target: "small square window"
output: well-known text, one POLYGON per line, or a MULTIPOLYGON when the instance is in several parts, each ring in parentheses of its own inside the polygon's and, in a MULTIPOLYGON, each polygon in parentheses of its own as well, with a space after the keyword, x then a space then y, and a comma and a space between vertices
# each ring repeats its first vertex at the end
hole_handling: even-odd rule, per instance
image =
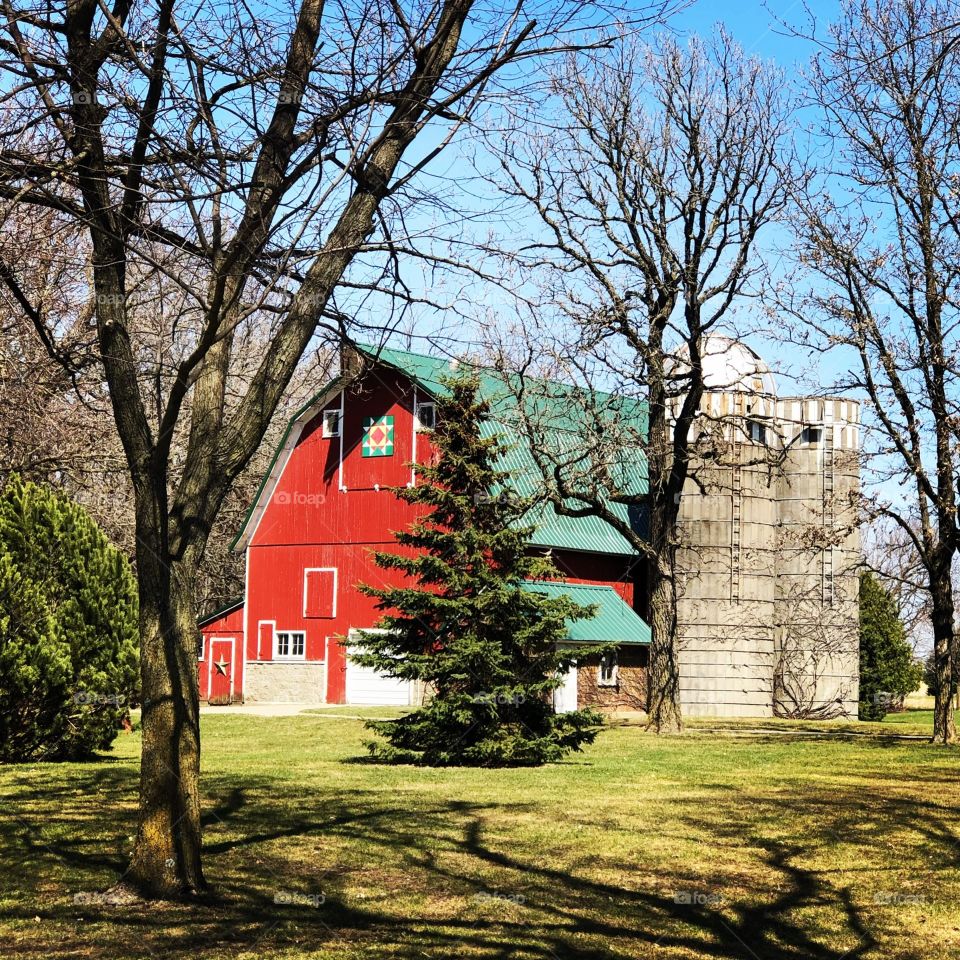
POLYGON ((820 444, 822 440, 822 428, 818 427, 807 427, 803 429, 801 436, 801 443, 805 445, 815 446, 820 444))
POLYGON ((748 434, 751 441, 757 443, 766 444, 766 426, 762 423, 756 420, 750 420, 748 424, 748 434))
POLYGON ((322 434, 324 438, 340 437, 340 431, 341 411, 337 408, 332 408, 323 411, 322 434))
POLYGON ((417 404, 416 412, 417 430, 434 430, 436 423, 436 410, 435 403, 431 402, 417 404))
POLYGON ((618 660, 616 650, 606 654, 601 657, 598 672, 598 686, 616 686, 618 681, 618 660))
POLYGON ((301 631, 278 631, 275 635, 275 659, 305 659, 305 633, 301 631))

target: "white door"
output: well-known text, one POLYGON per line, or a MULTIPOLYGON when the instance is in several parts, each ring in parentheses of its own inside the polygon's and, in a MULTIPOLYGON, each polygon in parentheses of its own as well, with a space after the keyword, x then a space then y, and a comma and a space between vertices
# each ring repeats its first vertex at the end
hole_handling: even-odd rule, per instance
POLYGON ((563 676, 561 685, 554 690, 554 708, 557 713, 574 712, 577 708, 577 668, 574 664, 563 676))
POLYGON ((352 651, 348 648, 346 670, 346 704, 363 705, 386 705, 405 706, 411 704, 411 682, 388 676, 377 671, 373 668, 361 666, 353 662, 350 655, 352 651))

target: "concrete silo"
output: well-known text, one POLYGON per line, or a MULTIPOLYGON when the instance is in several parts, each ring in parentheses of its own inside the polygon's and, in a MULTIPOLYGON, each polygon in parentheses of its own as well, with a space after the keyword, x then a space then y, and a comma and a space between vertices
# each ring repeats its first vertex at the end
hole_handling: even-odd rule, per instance
POLYGON ((701 345, 706 387, 699 420, 693 429, 694 455, 681 503, 678 560, 678 616, 682 710, 689 716, 769 716, 775 713, 856 712, 858 538, 849 529, 858 482, 856 404, 848 400, 778 399, 775 380, 766 364, 744 344, 713 335, 701 345))
POLYGON ((778 714, 808 716, 846 714, 857 715, 859 620, 858 598, 861 551, 856 521, 859 492, 859 405, 850 399, 828 398, 784 398, 778 401, 778 418, 784 445, 783 463, 778 478, 778 556, 776 606, 777 669, 775 676, 775 706, 778 714))

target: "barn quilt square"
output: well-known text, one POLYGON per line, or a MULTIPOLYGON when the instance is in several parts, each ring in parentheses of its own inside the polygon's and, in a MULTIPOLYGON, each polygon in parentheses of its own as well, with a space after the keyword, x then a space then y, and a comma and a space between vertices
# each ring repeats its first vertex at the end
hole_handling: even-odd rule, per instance
POLYGON ((369 417, 364 419, 363 428, 362 457, 392 456, 394 451, 394 416, 383 416, 378 418, 369 417))

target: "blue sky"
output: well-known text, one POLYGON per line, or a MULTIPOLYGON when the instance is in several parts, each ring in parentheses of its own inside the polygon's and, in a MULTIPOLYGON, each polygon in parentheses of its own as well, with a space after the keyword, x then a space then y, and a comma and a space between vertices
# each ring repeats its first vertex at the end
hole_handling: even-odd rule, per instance
POLYGON ((808 23, 807 10, 816 17, 820 31, 839 11, 839 3, 828 0, 810 0, 806 3, 801 0, 742 0, 738 2, 712 2, 700 0, 672 19, 672 26, 680 32, 707 33, 715 23, 724 23, 731 34, 749 53, 774 60, 784 67, 803 64, 809 57, 813 48, 805 40, 787 36, 776 20, 781 20, 798 27, 806 27, 808 23))
MULTIPOLYGON (((681 36, 710 34, 718 23, 722 23, 734 39, 750 54, 776 62, 792 76, 800 72, 815 50, 815 45, 806 39, 791 35, 779 20, 806 32, 810 29, 810 14, 817 20, 817 33, 822 33, 839 12, 839 3, 831 0, 743 0, 739 3, 699 1, 670 19, 669 27, 681 36)), ((402 325, 404 330, 415 334, 412 341, 401 335, 390 338, 395 345, 421 349, 431 349, 427 337, 433 340, 438 331, 444 331, 444 349, 456 350, 459 342, 466 347, 473 338, 468 325, 450 323, 450 314, 414 310, 402 325)), ((459 182, 468 194, 467 204, 477 209, 476 200, 495 202, 487 187, 480 185, 465 172, 465 155, 470 149, 461 138, 430 166, 430 173, 441 183, 459 182)), ((830 380, 834 374, 832 358, 827 369, 808 371, 798 361, 796 350, 786 350, 779 343, 754 335, 750 342, 787 381, 793 372, 809 381, 783 391, 814 389, 816 379, 830 380)), ((484 309, 499 316, 515 309, 491 289, 483 289, 467 280, 466 312, 476 315, 484 309)), ((785 230, 769 226, 761 242, 770 248, 790 243, 785 230)), ((432 277, 414 277, 412 283, 430 287, 432 277)), ((484 232, 484 217, 466 230, 484 232)), ((429 217, 413 221, 428 230, 429 217)), ((457 292, 455 280, 446 293, 453 298, 457 292)), ((432 287, 432 292, 444 299, 440 287, 432 287)), ((428 137, 422 150, 434 145, 433 139, 428 137)))

